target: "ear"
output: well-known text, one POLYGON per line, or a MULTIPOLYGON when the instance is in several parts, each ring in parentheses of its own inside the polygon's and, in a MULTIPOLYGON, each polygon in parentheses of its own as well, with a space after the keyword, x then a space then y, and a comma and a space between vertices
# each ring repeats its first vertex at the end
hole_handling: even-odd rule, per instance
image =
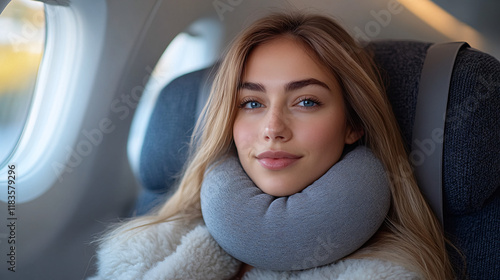
POLYGON ((364 130, 361 128, 358 129, 354 129, 350 126, 348 126, 346 132, 345 140, 345 144, 352 144, 359 140, 364 134, 364 130))

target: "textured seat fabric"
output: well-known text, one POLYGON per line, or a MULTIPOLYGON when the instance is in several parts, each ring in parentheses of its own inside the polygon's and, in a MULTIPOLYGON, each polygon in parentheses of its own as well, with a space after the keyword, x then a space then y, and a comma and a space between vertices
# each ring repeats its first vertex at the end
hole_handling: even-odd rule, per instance
MULTIPOLYGON (((500 73, 500 62, 487 54, 468 48, 459 52, 451 81, 444 137, 443 181, 444 213, 444 225, 448 238, 465 254, 469 279, 500 279, 500 73)), ((213 70, 209 68, 179 77, 164 88, 161 92, 149 123, 140 157, 140 179, 144 188, 137 202, 137 214, 143 214, 165 198, 165 194, 172 189, 187 157, 188 144, 203 98, 199 98, 200 92, 206 93, 207 85, 206 78, 213 70)), ((425 156, 433 152, 434 139, 412 139, 412 134, 420 75, 427 50, 431 44, 411 41, 381 41, 371 43, 367 46, 373 53, 387 89, 387 93, 408 148, 410 159, 413 164, 425 164, 413 157, 410 149, 414 141, 419 141, 418 150, 412 152, 425 156)), ((459 269, 463 266, 459 257, 452 253, 455 266, 459 269)))
MULTIPOLYGON (((468 48, 459 52, 455 64, 451 81, 445 125, 443 166, 444 227, 448 237, 465 254, 467 271, 471 279, 500 279, 500 100, 500 62, 487 54, 468 48)), ((413 42, 388 42, 373 43, 368 46, 373 50, 387 88, 387 93, 410 152, 412 141, 419 141, 420 145, 419 154, 428 155, 433 152, 433 139, 412 139, 412 131, 414 120, 420 74, 427 48, 432 44, 413 42)), ((462 265, 459 257, 452 253, 455 265, 460 270, 462 265)), ((422 161, 409 157, 413 164, 426 164, 422 161)))
POLYGON ((164 87, 159 95, 154 109, 151 115, 141 151, 139 177, 143 187, 136 204, 136 215, 143 215, 160 203, 165 201, 166 194, 173 189, 188 155, 188 146, 195 123, 205 99, 202 95, 207 95, 210 86, 207 82, 212 76, 212 68, 206 68, 177 78, 164 87))

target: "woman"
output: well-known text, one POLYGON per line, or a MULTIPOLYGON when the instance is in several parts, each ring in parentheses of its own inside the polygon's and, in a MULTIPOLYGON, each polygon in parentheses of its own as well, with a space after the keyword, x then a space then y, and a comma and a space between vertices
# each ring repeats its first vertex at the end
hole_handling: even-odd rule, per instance
MULTIPOLYGON (((195 265, 210 267, 204 274, 206 279, 230 279, 234 277, 264 277, 265 273, 235 261, 222 250, 211 251, 207 254, 200 252, 195 264, 187 265, 193 256, 179 256, 165 262, 182 248, 191 246, 195 251, 205 245, 181 241, 193 235, 208 235, 201 229, 203 222, 200 199, 200 191, 207 171, 211 165, 225 157, 235 147, 243 169, 257 186, 264 192, 274 196, 287 196, 299 192, 324 174, 329 168, 340 160, 347 147, 360 141, 374 152, 388 174, 391 204, 383 225, 362 248, 327 267, 339 269, 342 265, 344 273, 356 265, 358 260, 376 260, 397 269, 394 275, 406 275, 430 279, 452 279, 453 275, 440 226, 420 193, 412 172, 397 124, 370 56, 336 23, 327 17, 303 14, 273 14, 255 22, 235 40, 220 66, 203 116, 196 126, 192 144, 192 152, 177 190, 158 212, 148 217, 138 218, 116 229, 104 239, 99 252, 99 274, 101 278, 159 279, 168 266, 185 271, 166 278, 197 279, 193 272, 195 265), (163 252, 162 256, 147 254, 160 246, 163 252), (131 256, 125 253, 129 250, 143 253, 131 256)), ((294 279, 306 279, 298 272, 279 276, 294 279)), ((361 274, 370 272, 355 267, 361 274)), ((208 236, 208 243, 216 242, 208 236)), ((331 279, 342 278, 332 275, 331 279)))

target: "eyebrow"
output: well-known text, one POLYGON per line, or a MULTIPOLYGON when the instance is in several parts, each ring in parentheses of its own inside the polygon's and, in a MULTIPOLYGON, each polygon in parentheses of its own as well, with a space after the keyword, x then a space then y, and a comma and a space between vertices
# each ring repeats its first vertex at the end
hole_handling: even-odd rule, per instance
MULTIPOLYGON (((300 80, 298 81, 294 81, 290 82, 285 85, 285 91, 292 91, 297 90, 310 85, 318 85, 327 89, 330 90, 330 89, 325 83, 313 78, 309 78, 309 79, 300 80)), ((250 90, 255 91, 265 92, 265 88, 262 84, 258 83, 248 82, 242 82, 238 87, 238 89, 246 89, 250 90)))

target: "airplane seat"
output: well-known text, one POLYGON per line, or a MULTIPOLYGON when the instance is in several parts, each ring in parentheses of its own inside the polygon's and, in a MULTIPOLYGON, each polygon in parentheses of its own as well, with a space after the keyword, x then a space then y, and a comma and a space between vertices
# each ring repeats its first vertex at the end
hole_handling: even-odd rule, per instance
MULTIPOLYGON (((470 279, 500 279, 500 109, 500 62, 488 54, 469 48, 464 48, 458 52, 451 78, 445 119, 442 170, 443 205, 444 227, 447 236, 461 251, 465 257, 466 269, 470 279)), ((373 42, 369 46, 374 52, 376 62, 385 81, 387 94, 407 145, 411 161, 413 165, 425 164, 425 158, 433 152, 440 139, 414 139, 412 132, 414 124, 420 74, 430 43, 397 41, 373 42), (418 149, 412 151, 412 145, 418 149)), ((459 280, 463 271, 463 259, 453 250, 449 250, 452 261, 458 271, 459 280)))
POLYGON ((169 83, 161 90, 150 118, 147 130, 145 134, 139 162, 139 178, 142 186, 136 204, 136 215, 143 215, 159 204, 165 201, 179 177, 181 173, 188 155, 189 145, 194 126, 203 106, 207 100, 215 66, 213 66, 180 76, 169 83))
MULTIPOLYGON (((467 273, 470 279, 500 279, 500 141, 500 62, 491 56, 471 48, 464 48, 458 53, 451 80, 444 132, 443 177, 444 228, 448 238, 459 248, 465 257, 467 273)), ((137 202, 137 214, 142 215, 167 197, 179 175, 186 160, 190 136, 201 106, 206 98, 207 78, 214 68, 207 68, 177 78, 162 90, 150 119, 140 157, 140 180, 144 188, 137 202)), ((420 76, 427 50, 433 44, 413 41, 376 41, 366 45, 373 53, 386 87, 387 93, 408 148, 410 159, 413 164, 425 164, 425 157, 432 153, 440 138, 412 139, 412 130, 415 119, 415 112, 420 76), (409 151, 414 143, 418 148, 419 157, 409 151)), ((463 278, 463 259, 450 249, 452 261, 459 272, 457 278, 463 278)))

